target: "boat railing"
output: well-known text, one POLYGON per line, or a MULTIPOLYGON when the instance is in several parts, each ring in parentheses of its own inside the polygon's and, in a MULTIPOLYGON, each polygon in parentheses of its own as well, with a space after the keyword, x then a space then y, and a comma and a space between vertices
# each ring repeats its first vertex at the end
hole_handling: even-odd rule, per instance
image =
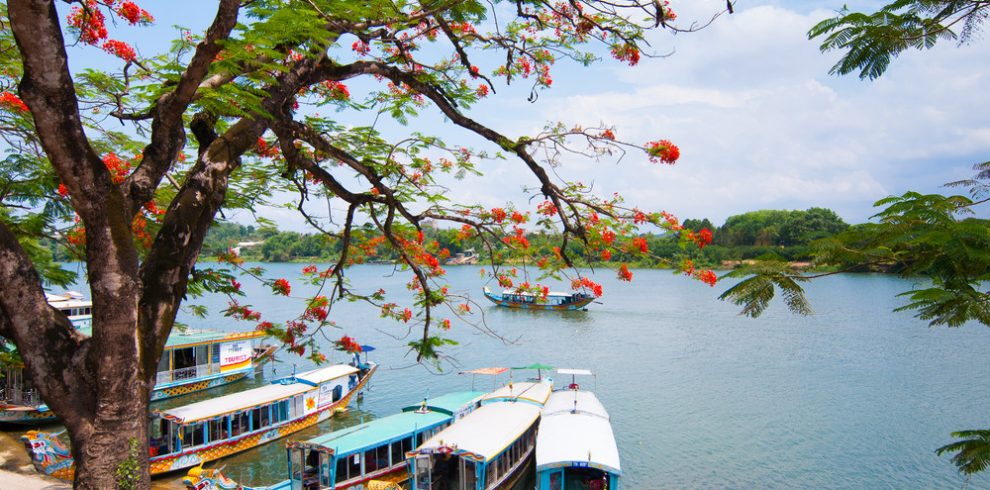
POLYGON ((37 390, 33 389, 28 389, 26 390, 3 390, 0 394, 0 400, 8 404, 15 405, 33 407, 37 407, 44 404, 37 390))
POLYGON ((209 375, 221 373, 220 365, 216 364, 210 364, 178 369, 169 371, 161 371, 157 373, 156 383, 164 383, 208 376, 209 375))

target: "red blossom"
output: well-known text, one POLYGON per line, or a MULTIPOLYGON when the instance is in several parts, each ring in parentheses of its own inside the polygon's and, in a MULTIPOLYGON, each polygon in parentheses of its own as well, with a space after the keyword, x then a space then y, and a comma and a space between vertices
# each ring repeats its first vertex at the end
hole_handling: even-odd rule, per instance
POLYGON ((328 91, 328 95, 331 99, 340 100, 347 100, 351 97, 348 88, 342 83, 338 81, 329 80, 322 83, 323 85, 328 91))
POLYGON ((24 113, 28 112, 28 108, 24 102, 16 95, 8 91, 0 93, 0 105, 6 109, 24 113))
POLYGON ((409 308, 405 308, 401 316, 402 321, 404 322, 408 322, 412 317, 412 312, 409 308))
POLYGON ((616 138, 614 132, 610 129, 606 129, 600 136, 601 138, 609 140, 615 140, 616 138))
POLYGON ((711 244, 713 239, 712 233, 708 228, 704 228, 699 231, 696 237, 697 243, 699 248, 703 248, 707 245, 711 244))
POLYGON ((309 275, 313 275, 316 274, 318 270, 316 266, 314 265, 309 265, 305 267, 302 269, 303 274, 309 275))
POLYGON ((451 321, 448 319, 443 319, 440 325, 440 327, 444 330, 450 330, 451 326, 451 321))
POLYGON ((641 237, 637 237, 632 239, 631 243, 633 248, 638 250, 642 253, 648 253, 648 246, 645 238, 641 237))
POLYGON ((486 84, 482 84, 477 87, 475 91, 476 95, 480 98, 482 98, 486 97, 489 93, 489 88, 486 84))
POLYGON ((370 51, 370 46, 359 39, 352 44, 352 50, 361 55, 367 55, 370 51))
POLYGON ((338 340, 334 342, 336 348, 339 350, 350 353, 358 353, 362 352, 362 348, 360 344, 352 338, 346 335, 344 335, 338 340))
POLYGON ((493 208, 491 211, 492 219, 497 223, 502 223, 506 219, 507 215, 506 211, 501 208, 493 208))
POLYGON ((103 43, 102 48, 105 51, 126 61, 132 61, 136 59, 136 52, 130 45, 124 42, 116 40, 108 40, 103 43))
POLYGON ((519 224, 525 223, 528 219, 527 216, 517 211, 514 211, 511 217, 511 219, 514 223, 519 224))
POLYGON ((717 276, 713 271, 709 269, 697 273, 696 277, 703 282, 713 287, 714 287, 717 281, 717 276))
POLYGON ((606 249, 605 249, 601 251, 601 259, 604 261, 608 261, 612 258, 612 254, 610 250, 606 249))
POLYGON ((154 21, 153 17, 146 11, 142 9, 134 3, 130 1, 124 1, 116 10, 117 13, 131 24, 134 25, 140 23, 149 23, 154 21))
POLYGON ((86 8, 74 6, 67 18, 69 27, 79 32, 79 40, 84 43, 94 45, 107 38, 108 32, 105 23, 105 16, 97 6, 95 1, 88 1, 86 8))
POLYGON ((680 155, 679 148, 668 140, 663 140, 648 142, 645 147, 651 162, 656 163, 658 162, 672 165, 679 159, 680 155))
POLYGON ((275 280, 272 286, 273 292, 281 295, 288 296, 291 291, 291 287, 288 281, 283 278, 275 280))
POLYGON ((552 216, 557 214, 557 208, 555 204, 550 201, 545 201, 539 205, 538 204, 537 211, 539 213, 548 216, 552 216))
POLYGON ((628 265, 624 263, 620 267, 618 271, 618 279, 625 281, 631 281, 634 275, 628 270, 628 265))
POLYGON ((68 189, 67 188, 63 183, 59 183, 57 191, 59 195, 63 198, 68 197, 69 193, 68 189))

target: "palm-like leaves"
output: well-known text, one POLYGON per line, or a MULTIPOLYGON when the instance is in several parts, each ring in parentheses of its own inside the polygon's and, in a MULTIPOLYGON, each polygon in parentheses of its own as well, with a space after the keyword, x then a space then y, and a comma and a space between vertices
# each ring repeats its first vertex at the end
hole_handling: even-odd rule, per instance
POLYGON ((718 299, 731 301, 735 304, 743 307, 741 313, 752 318, 758 317, 764 312, 779 289, 786 305, 792 312, 803 315, 811 314, 811 309, 803 290, 798 283, 808 279, 793 273, 785 262, 775 261, 766 261, 755 265, 730 272, 724 277, 747 277, 724 292, 718 299))
POLYGON ((941 455, 949 453, 955 453, 951 461, 957 466, 960 472, 967 475, 983 471, 990 465, 990 430, 965 430, 951 433, 953 437, 964 439, 941 447, 936 450, 936 454, 941 455))
POLYGON ((846 54, 831 68, 830 73, 843 75, 858 70, 860 78, 877 79, 887 69, 892 58, 907 49, 927 49, 933 47, 938 41, 947 39, 965 41, 975 32, 986 18, 990 7, 986 2, 979 0, 897 0, 870 14, 841 10, 838 16, 820 22, 809 31, 809 39, 825 36, 821 46, 821 51, 846 50, 846 54), (951 28, 962 25, 961 36, 956 34, 951 28))

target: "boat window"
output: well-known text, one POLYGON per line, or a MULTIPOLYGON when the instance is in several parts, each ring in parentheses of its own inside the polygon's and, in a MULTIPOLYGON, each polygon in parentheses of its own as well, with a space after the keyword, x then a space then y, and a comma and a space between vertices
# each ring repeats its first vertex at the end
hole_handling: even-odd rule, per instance
POLYGON ((265 427, 271 425, 270 414, 272 407, 271 405, 266 405, 260 408, 261 415, 260 420, 261 418, 260 425, 261 427, 265 427))
POLYGON ((232 415, 231 418, 231 437, 235 437, 249 430, 247 412, 239 412, 232 415))
POLYGON ((159 362, 157 370, 159 373, 164 372, 168 372, 170 369, 170 358, 171 350, 165 350, 162 354, 159 362))
POLYGON ((261 416, 262 408, 256 408, 251 411, 251 429, 252 431, 260 429, 262 425, 261 422, 261 416))
POLYGON ((462 466, 461 471, 463 482, 462 489, 475 489, 477 485, 477 480, 475 467, 475 463, 472 461, 462 459, 461 462, 462 466))
POLYGON ((201 445, 205 443, 204 428, 202 423, 193 423, 182 427, 182 433, 183 447, 185 448, 197 446, 201 445))
POLYGON ((220 364, 220 343, 211 344, 211 349, 212 353, 211 358, 213 364, 219 366, 220 364))
POLYGON ((168 445, 169 423, 167 420, 159 418, 153 418, 150 423, 149 432, 150 439, 149 452, 149 456, 155 456, 171 452, 168 445))
POLYGON ((300 417, 304 414, 304 407, 303 400, 304 396, 301 394, 295 396, 292 398, 291 417, 294 419, 300 417))
POLYGON ((335 479, 335 483, 339 483, 344 481, 348 479, 347 469, 348 465, 348 456, 343 458, 337 458, 336 467, 335 479))
POLYGON ((227 439, 227 428, 229 417, 225 416, 225 417, 214 419, 209 421, 209 441, 213 442, 227 439))
POLYGON ((319 451, 320 464, 319 479, 321 488, 325 487, 329 488, 331 486, 330 475, 330 464, 332 463, 332 459, 331 455, 324 451, 319 451))
POLYGON ((286 421, 288 418, 288 408, 289 400, 285 400, 277 402, 273 406, 273 423, 280 423, 286 421))
POLYGON ((195 376, 195 370, 190 371, 186 368, 195 367, 195 355, 193 346, 186 348, 181 348, 173 349, 173 376, 175 380, 191 378, 195 376))
POLYGON ((365 452, 365 474, 371 473, 371 472, 389 467, 389 445, 386 444, 369 450, 365 452))
POLYGON ((332 399, 332 401, 335 402, 339 401, 342 397, 343 395, 343 387, 340 385, 338 385, 333 388, 332 399))
POLYGON ((289 450, 290 454, 291 480, 302 481, 302 471, 303 467, 302 460, 303 448, 293 448, 289 450))
POLYGON ((209 345, 202 345, 196 346, 195 361, 197 366, 205 366, 209 364, 209 345))
POLYGON ((311 482, 315 483, 319 466, 319 451, 304 449, 306 453, 305 460, 305 465, 303 471, 303 478, 307 483, 311 482))
POLYGON ((362 474, 361 471, 361 453, 357 453, 349 456, 346 458, 347 462, 349 476, 352 478, 356 477, 362 474))

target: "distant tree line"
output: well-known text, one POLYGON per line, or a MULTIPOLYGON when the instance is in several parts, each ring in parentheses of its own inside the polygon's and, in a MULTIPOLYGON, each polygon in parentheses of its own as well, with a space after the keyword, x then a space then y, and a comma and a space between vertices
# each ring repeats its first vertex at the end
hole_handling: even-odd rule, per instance
MULTIPOLYGON (((678 245, 679 238, 676 234, 648 235, 644 237, 650 252, 647 257, 617 250, 608 263, 626 263, 638 267, 661 267, 670 265, 671 261, 689 258, 699 266, 720 266, 725 262, 771 257, 791 261, 809 260, 812 252, 810 245, 814 240, 830 237, 850 228, 833 210, 814 207, 806 210, 761 210, 730 216, 723 225, 716 227, 708 218, 684 220, 683 227, 697 231, 707 228, 713 232, 714 242, 705 248, 685 250, 678 245)), ((203 256, 215 256, 246 242, 264 242, 259 245, 240 247, 240 255, 248 261, 279 262, 329 260, 340 252, 340 241, 326 235, 281 231, 270 225, 256 226, 224 222, 215 224, 207 235, 203 249, 203 256)), ((464 238, 458 229, 425 227, 424 240, 438 243, 438 249, 446 251, 441 259, 473 248, 483 261, 490 260, 494 253, 496 261, 503 261, 504 251, 484 249, 478 237, 464 238)), ((363 239, 358 241, 358 248, 362 243, 371 244, 356 255, 357 262, 392 262, 399 258, 395 252, 374 242, 375 233, 368 227, 356 229, 363 239)), ((550 252, 560 241, 558 236, 546 233, 531 233, 526 236, 535 255, 550 252)), ((568 253, 588 263, 581 248, 575 245, 568 253)), ((601 258, 595 257, 594 262, 600 267, 601 258)))

